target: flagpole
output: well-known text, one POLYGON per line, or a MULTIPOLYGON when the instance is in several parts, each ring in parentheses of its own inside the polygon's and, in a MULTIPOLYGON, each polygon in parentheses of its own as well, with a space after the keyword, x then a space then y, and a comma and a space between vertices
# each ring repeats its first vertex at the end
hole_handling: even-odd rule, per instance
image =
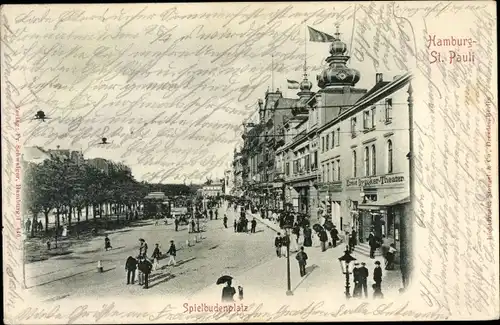
MULTIPOLYGON (((352 47, 354 34, 356 18, 357 4, 355 4, 353 18, 353 22, 351 38, 350 47, 348 55, 351 56, 352 47)), ((349 58, 350 60, 350 57, 349 58)))
POLYGON ((274 54, 272 54, 272 75, 271 77, 272 79, 271 92, 274 92, 274 54))

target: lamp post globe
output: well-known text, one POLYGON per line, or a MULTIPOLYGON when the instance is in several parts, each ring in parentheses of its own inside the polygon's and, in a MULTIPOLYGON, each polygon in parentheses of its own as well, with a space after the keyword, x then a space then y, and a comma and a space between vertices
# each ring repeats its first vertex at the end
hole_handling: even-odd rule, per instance
POLYGON ((350 295, 350 290, 349 275, 351 272, 349 271, 349 267, 351 263, 357 259, 352 256, 351 256, 348 249, 344 250, 344 255, 338 258, 341 268, 342 272, 346 275, 345 294, 345 295, 348 300, 351 296, 350 295))

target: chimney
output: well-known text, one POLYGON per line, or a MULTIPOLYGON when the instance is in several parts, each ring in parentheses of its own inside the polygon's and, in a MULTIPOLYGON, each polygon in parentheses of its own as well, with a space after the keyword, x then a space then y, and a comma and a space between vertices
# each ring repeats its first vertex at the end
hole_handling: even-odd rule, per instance
POLYGON ((383 74, 381 73, 376 73, 376 83, 382 82, 383 80, 383 74))

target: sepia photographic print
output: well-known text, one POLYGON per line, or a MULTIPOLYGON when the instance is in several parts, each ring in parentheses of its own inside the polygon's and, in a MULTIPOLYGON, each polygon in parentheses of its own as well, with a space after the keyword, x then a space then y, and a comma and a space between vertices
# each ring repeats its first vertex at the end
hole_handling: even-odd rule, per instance
POLYGON ((499 318, 499 277, 497 153, 497 68, 495 3, 487 1, 433 2, 347 2, 6 5, 1 7, 2 187, 4 322, 8 324, 50 324, 226 322, 479 320, 499 318))

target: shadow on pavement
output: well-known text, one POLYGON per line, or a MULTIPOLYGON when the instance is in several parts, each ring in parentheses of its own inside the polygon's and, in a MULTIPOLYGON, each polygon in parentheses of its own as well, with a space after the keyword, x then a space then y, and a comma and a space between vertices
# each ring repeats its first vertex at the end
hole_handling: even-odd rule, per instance
POLYGON ((303 278, 302 276, 301 279, 297 284, 292 290, 292 292, 296 292, 295 291, 305 280, 315 269, 320 268, 315 264, 312 265, 307 267, 306 268, 306 274, 303 278))
POLYGON ((149 280, 150 282, 155 281, 155 283, 149 285, 149 288, 152 288, 162 283, 168 282, 170 280, 176 277, 174 274, 168 273, 166 274, 164 274, 159 277, 154 278, 149 280))
POLYGON ((105 273, 110 271, 116 269, 116 267, 112 267, 112 268, 104 270, 102 270, 104 271, 100 273, 105 273))
POLYGON ((192 257, 190 258, 185 260, 181 260, 177 262, 177 266, 179 266, 191 261, 195 259, 196 259, 196 257, 192 257))

